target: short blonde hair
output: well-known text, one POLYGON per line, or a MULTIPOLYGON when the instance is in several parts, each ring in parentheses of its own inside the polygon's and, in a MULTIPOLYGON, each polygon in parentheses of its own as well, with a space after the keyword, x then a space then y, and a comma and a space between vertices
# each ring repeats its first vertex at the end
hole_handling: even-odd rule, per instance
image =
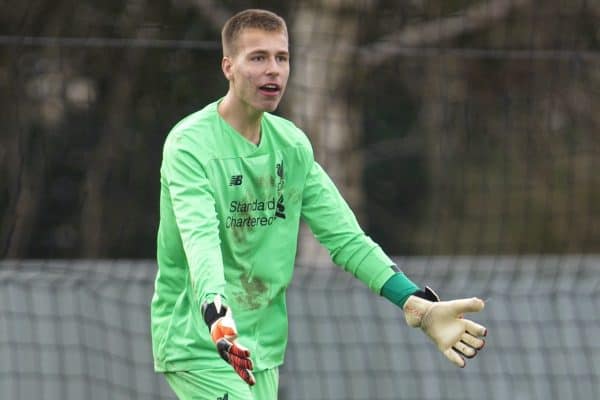
POLYGON ((236 42, 240 34, 246 29, 258 29, 269 32, 281 32, 288 36, 286 23, 284 19, 278 15, 270 11, 259 9, 248 9, 238 13, 233 16, 225 23, 221 34, 222 38, 223 56, 229 56, 237 54, 236 42))

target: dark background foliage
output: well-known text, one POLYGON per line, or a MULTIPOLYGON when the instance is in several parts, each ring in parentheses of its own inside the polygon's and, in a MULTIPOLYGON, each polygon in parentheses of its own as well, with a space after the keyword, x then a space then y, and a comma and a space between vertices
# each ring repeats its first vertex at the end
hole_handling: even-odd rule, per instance
MULTIPOLYGON (((330 47, 331 60, 311 73, 324 75, 320 89, 329 97, 325 104, 348 107, 343 119, 316 126, 309 108, 311 86, 299 74, 290 81, 290 96, 278 112, 295 120, 313 140, 319 160, 344 170, 332 176, 355 208, 365 229, 391 254, 587 253, 600 251, 600 181, 598 177, 600 86, 600 7, 587 1, 351 1, 342 6, 335 1, 254 2, 248 1, 127 1, 79 2, 62 0, 2 3, 0 17, 0 256, 15 258, 153 258, 158 217, 159 170, 162 144, 168 131, 179 119, 223 95, 228 87, 220 71, 219 26, 228 15, 247 7, 267 7, 285 16, 291 28, 291 47, 320 33, 330 47), (347 38, 346 29, 352 23, 357 26, 350 50, 353 56, 342 63, 332 53, 347 38), (360 162, 341 163, 347 143, 360 162), (314 14, 311 25, 296 26, 302 12, 314 14), (329 132, 331 124, 354 132, 345 137, 329 132), (317 19, 324 15, 335 15, 338 26, 317 19), (356 189, 339 176, 358 177, 356 189), (342 78, 332 78, 338 69, 345 72, 342 78)), ((300 70, 315 51, 311 46, 292 51, 292 67, 300 70)), ((319 112, 334 119, 328 107, 319 112)))

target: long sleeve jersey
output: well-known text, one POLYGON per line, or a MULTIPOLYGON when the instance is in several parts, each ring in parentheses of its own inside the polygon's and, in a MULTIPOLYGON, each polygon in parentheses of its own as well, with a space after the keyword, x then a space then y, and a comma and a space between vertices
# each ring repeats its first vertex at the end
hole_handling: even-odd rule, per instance
POLYGON ((285 293, 293 274, 300 219, 305 221, 321 244, 327 248, 334 262, 366 284, 372 291, 379 294, 384 283, 394 274, 391 260, 360 228, 354 215, 328 176, 314 159, 312 148, 305 134, 292 123, 282 118, 266 113, 261 117, 261 142, 257 145, 247 140, 219 116, 216 102, 185 118, 172 129, 165 142, 161 172, 160 219, 157 240, 158 269, 151 307, 151 324, 155 370, 170 371, 230 368, 218 355, 201 314, 201 305, 218 293, 232 310, 239 334, 238 342, 250 349, 256 371, 283 364, 288 331, 285 293))

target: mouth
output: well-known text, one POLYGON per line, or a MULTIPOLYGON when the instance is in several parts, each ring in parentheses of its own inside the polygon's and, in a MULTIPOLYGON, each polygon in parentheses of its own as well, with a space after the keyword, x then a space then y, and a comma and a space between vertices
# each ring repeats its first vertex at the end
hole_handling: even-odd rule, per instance
POLYGON ((277 84, 270 83, 259 87, 259 90, 263 95, 268 96, 276 96, 280 94, 281 92, 281 86, 277 84))

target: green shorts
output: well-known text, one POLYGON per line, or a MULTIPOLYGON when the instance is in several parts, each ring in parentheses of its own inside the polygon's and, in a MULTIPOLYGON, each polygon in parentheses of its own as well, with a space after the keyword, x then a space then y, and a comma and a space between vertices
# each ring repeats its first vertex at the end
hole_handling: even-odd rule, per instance
POLYGON ((233 370, 206 370, 171 372, 164 373, 168 383, 180 400, 277 400, 279 375, 278 367, 254 373, 256 384, 252 386, 247 385, 233 370))

